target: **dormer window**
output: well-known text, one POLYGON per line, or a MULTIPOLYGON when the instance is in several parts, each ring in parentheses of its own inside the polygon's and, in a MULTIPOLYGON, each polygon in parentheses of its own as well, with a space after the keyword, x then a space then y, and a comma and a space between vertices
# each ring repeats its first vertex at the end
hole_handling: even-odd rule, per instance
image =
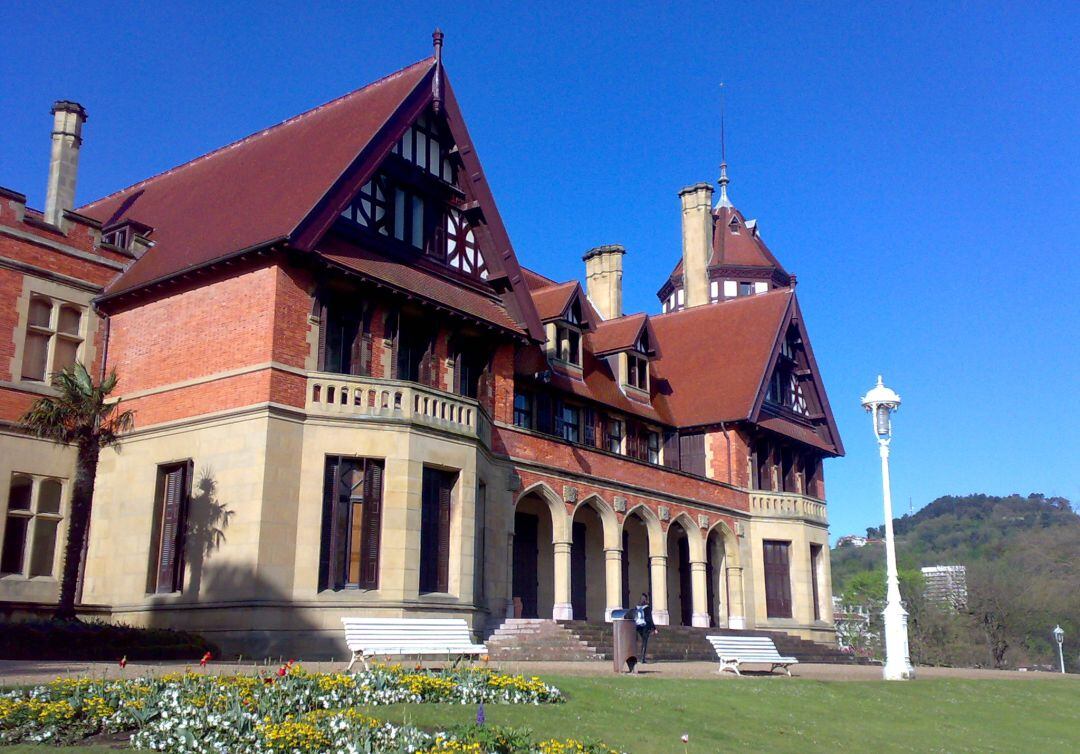
POLYGON ((735 234, 739 234, 739 223, 738 219, 733 217, 728 226, 731 233, 735 234))
POLYGON ((753 282, 740 281, 738 284, 738 291, 737 295, 740 297, 753 295, 755 291, 754 284, 753 282))
POLYGON ((647 392, 649 390, 648 363, 647 359, 643 355, 632 353, 627 353, 627 385, 647 392))
POLYGON ((127 249, 130 243, 130 235, 131 231, 128 226, 124 226, 102 234, 102 242, 123 249, 127 249))
POLYGON ((581 342, 581 331, 582 311, 580 301, 575 297, 564 314, 562 320, 555 323, 555 357, 560 360, 580 367, 582 363, 581 342))
POLYGON ((581 365, 581 334, 576 328, 559 322, 556 326, 556 348, 555 352, 556 358, 577 366, 581 365))
POLYGON ((626 385, 647 392, 649 391, 649 374, 647 354, 651 351, 648 330, 643 328, 632 350, 626 352, 626 385))

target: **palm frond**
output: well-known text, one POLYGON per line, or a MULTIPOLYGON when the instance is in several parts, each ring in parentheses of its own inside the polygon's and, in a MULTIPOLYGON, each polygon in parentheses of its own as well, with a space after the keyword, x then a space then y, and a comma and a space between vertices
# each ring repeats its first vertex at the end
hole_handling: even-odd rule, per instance
POLYGON ((118 412, 119 401, 110 401, 109 396, 116 387, 118 380, 115 369, 97 386, 83 363, 76 362, 69 367, 53 375, 52 385, 57 389, 57 395, 44 397, 36 401, 21 419, 22 428, 33 434, 60 443, 94 445, 105 447, 116 444, 122 434, 134 427, 134 414, 130 411, 118 412))

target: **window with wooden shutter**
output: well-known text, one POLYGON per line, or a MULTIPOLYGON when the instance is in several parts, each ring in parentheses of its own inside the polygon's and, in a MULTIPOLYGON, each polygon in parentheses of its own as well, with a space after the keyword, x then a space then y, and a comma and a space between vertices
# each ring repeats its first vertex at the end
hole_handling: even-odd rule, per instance
POLYGON ((812 590, 813 608, 813 616, 815 621, 821 620, 821 615, 818 576, 822 554, 822 545, 816 544, 810 544, 810 566, 812 590))
POLYGON ((550 395, 543 393, 538 393, 535 397, 536 430, 542 433, 553 434, 553 423, 552 400, 550 395))
POLYGON ((419 581, 419 591, 445 593, 449 591, 449 568, 451 505, 453 488, 457 479, 457 473, 426 467, 423 472, 421 499, 421 515, 419 581))
POLYGON ((763 540, 763 555, 767 616, 771 618, 792 618, 792 606, 790 576, 790 562, 789 558, 790 542, 783 541, 763 540))
POLYGON ((663 448, 663 465, 670 468, 678 469, 682 468, 680 457, 680 437, 678 433, 674 431, 664 433, 663 448))
POLYGON ((170 593, 182 590, 184 574, 184 552, 186 536, 186 519, 191 487, 192 461, 188 461, 158 466, 153 543, 153 556, 149 591, 153 593, 170 593))
POLYGON ((487 483, 480 481, 477 486, 474 517, 475 521, 474 556, 474 564, 473 603, 479 606, 483 605, 485 597, 486 530, 487 483))
POLYGON ((351 588, 378 589, 384 464, 381 460, 374 459, 327 456, 324 470, 323 511, 320 550, 319 590, 351 588))
POLYGON ((705 435, 701 432, 680 434, 679 441, 680 448, 679 453, 681 470, 702 476, 706 476, 705 435))

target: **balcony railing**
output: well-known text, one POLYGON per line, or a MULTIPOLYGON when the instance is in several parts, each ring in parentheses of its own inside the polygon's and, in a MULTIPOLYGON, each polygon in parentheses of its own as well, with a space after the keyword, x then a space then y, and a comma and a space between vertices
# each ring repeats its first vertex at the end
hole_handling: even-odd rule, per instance
POLYGON ((309 414, 340 417, 353 417, 372 420, 396 420, 433 427, 481 439, 490 444, 490 423, 477 401, 437 389, 410 382, 316 372, 307 377, 306 409, 309 414))
POLYGON ((753 490, 750 494, 750 511, 752 515, 761 517, 778 518, 807 519, 823 523, 827 522, 827 511, 826 504, 822 501, 796 493, 776 492, 753 490))

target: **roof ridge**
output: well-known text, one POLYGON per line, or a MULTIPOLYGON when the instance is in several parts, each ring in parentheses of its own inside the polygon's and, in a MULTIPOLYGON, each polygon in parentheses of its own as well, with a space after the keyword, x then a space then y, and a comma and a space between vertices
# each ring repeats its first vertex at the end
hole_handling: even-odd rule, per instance
POLYGON ((434 55, 423 59, 395 71, 367 84, 270 126, 266 127, 177 165, 150 176, 79 207, 78 212, 91 208, 112 198, 142 187, 158 179, 174 173, 265 135, 271 132, 340 103, 366 90, 401 76, 418 66, 435 61, 434 55))

